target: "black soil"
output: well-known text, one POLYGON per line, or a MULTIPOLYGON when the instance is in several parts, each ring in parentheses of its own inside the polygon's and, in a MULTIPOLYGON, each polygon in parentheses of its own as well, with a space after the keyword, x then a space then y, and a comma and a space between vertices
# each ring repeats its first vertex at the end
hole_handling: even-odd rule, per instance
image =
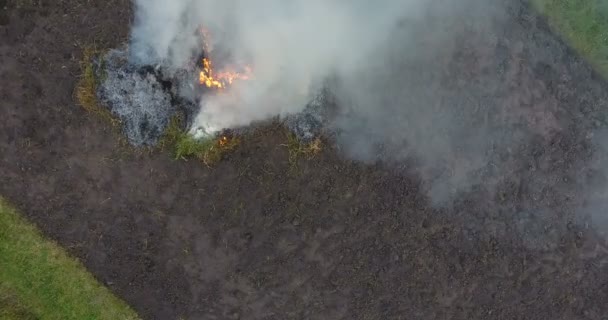
POLYGON ((504 65, 507 71, 502 74, 511 85, 503 94, 515 105, 534 104, 532 123, 543 127, 543 107, 550 109, 562 131, 548 137, 541 137, 517 150, 522 162, 494 189, 474 188, 443 210, 430 205, 417 177, 405 163, 396 168, 348 161, 330 143, 312 160, 300 159, 297 168, 289 165, 285 130, 270 125, 245 138, 240 147, 212 170, 196 161, 175 161, 165 152, 141 152, 122 147, 120 136, 107 124, 75 105, 72 95, 79 71, 78 62, 84 45, 94 43, 101 47, 116 47, 127 39, 132 13, 129 0, 89 1, 0 1, 0 193, 16 205, 47 234, 79 258, 96 277, 147 319, 394 319, 604 319, 608 313, 608 248, 591 223, 567 210, 583 200, 570 177, 586 174, 586 164, 594 155, 586 139, 590 131, 604 122, 599 115, 608 98, 608 87, 527 9, 515 3, 509 15, 509 29, 499 36, 497 48, 478 47, 464 40, 461 54, 445 67, 459 82, 474 81, 477 63, 504 65), (537 208, 543 214, 523 214, 525 208, 537 208), (538 176, 551 177, 537 183, 538 176))

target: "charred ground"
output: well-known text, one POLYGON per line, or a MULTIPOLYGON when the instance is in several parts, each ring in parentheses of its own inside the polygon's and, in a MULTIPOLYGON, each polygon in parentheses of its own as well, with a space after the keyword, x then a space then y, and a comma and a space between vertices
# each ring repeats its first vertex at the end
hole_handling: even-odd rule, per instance
POLYGON ((117 130, 73 104, 73 91, 79 71, 78 61, 84 46, 95 42, 102 47, 115 47, 126 40, 131 16, 130 1, 81 2, 10 1, 0 4, 0 94, 3 102, 0 111, 0 193, 19 206, 31 221, 81 259, 91 272, 145 317, 150 319, 199 318, 256 318, 385 319, 389 318, 514 319, 602 319, 608 312, 608 251, 604 239, 568 210, 581 197, 572 176, 587 175, 586 165, 593 157, 593 149, 584 137, 602 125, 608 87, 527 8, 515 3, 509 17, 512 28, 501 35, 496 48, 477 47, 474 39, 465 39, 453 62, 446 65, 446 73, 459 83, 475 81, 479 61, 509 67, 504 76, 512 86, 506 94, 516 104, 534 99, 532 104, 550 106, 566 130, 548 139, 535 139, 515 151, 522 155, 495 190, 474 189, 461 195, 450 208, 436 209, 428 203, 420 180, 405 162, 396 166, 351 162, 342 157, 340 151, 327 146, 312 160, 300 159, 295 170, 289 162, 285 129, 270 125, 244 138, 239 148, 211 170, 195 161, 174 161, 167 153, 135 151, 122 147, 117 130), (527 207, 547 211, 543 214, 523 213, 527 207))

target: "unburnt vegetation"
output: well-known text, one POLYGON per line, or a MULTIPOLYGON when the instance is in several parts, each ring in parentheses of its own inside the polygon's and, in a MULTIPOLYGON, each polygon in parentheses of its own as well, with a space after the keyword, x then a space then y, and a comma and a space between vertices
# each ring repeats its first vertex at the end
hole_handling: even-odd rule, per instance
POLYGON ((531 0, 535 8, 541 12, 548 20, 553 29, 560 34, 581 54, 596 68, 605 76, 608 76, 608 2, 601 0, 568 1, 564 0, 531 0))
POLYGON ((24 220, 21 215, 8 205, 4 200, 0 199, 0 319, 12 320, 57 319, 106 319, 110 320, 123 319, 138 319, 137 315, 122 301, 117 298, 107 289, 98 283, 94 278, 78 261, 71 257, 55 243, 47 239, 33 226, 24 220))
POLYGON ((161 148, 166 149, 173 154, 176 160, 185 160, 192 158, 199 160, 207 166, 211 166, 220 161, 223 155, 239 146, 239 137, 226 135, 220 135, 216 137, 202 138, 196 138, 186 132, 183 126, 182 121, 180 116, 174 116, 171 120, 159 144, 161 148))

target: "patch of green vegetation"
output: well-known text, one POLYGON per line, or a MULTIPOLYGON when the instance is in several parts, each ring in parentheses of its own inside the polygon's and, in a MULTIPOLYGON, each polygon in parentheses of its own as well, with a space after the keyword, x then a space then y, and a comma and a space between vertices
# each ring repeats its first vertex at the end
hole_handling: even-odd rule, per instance
POLYGON ((291 132, 287 132, 287 143, 283 145, 288 149, 288 158, 290 166, 293 169, 297 168, 297 162, 300 157, 304 156, 310 159, 320 152, 322 149, 322 142, 320 138, 316 138, 316 139, 308 143, 304 143, 298 139, 296 135, 291 132))
POLYGON ((135 312, 94 279, 77 260, 72 258, 63 250, 54 243, 44 238, 38 230, 22 218, 19 214, 0 199, 0 319, 106 319, 110 320, 123 319, 137 319, 135 312))
POLYGON ((0 319, 5 320, 36 320, 38 319, 35 314, 31 313, 26 306, 21 303, 15 296, 14 292, 6 287, 0 284, 0 319))
POLYGON ((93 46, 86 46, 83 51, 83 56, 80 62, 81 75, 80 76, 74 92, 76 101, 87 111, 96 115, 115 126, 117 126, 120 122, 117 118, 113 116, 109 110, 100 105, 96 95, 98 82, 99 81, 98 76, 95 71, 94 58, 100 54, 100 51, 93 46))
POLYGON ((159 142, 160 148, 173 148, 175 159, 184 159, 193 158, 201 161, 209 167, 220 161, 227 152, 232 150, 239 144, 239 140, 235 137, 222 136, 198 139, 189 134, 183 129, 181 117, 175 115, 171 120, 163 136, 159 142))
POLYGON ((545 16, 553 29, 562 34, 572 47, 578 51, 601 73, 605 76, 608 76, 608 3, 604 0, 532 0, 534 7, 545 16))

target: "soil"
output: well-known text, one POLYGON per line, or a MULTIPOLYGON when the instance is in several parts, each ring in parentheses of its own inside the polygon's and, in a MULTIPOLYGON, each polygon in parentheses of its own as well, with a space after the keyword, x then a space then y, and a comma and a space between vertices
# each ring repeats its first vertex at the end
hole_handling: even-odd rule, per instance
POLYGON ((412 319, 604 319, 608 313, 608 249, 598 227, 569 209, 583 202, 578 177, 589 175, 594 153, 586 138, 604 122, 600 112, 608 100, 608 87, 527 8, 514 1, 507 30, 499 36, 498 51, 463 43, 462 54, 454 63, 458 81, 474 81, 479 64, 509 65, 503 75, 510 86, 501 97, 515 105, 534 105, 518 113, 540 131, 539 138, 517 150, 520 160, 494 191, 476 187, 442 209, 430 203, 417 175, 405 162, 398 166, 349 161, 329 140, 321 154, 312 159, 300 159, 296 168, 289 164, 284 129, 271 124, 244 138, 239 148, 212 169, 196 161, 175 161, 166 151, 135 151, 124 147, 115 128, 76 106, 72 96, 83 46, 94 43, 103 48, 115 47, 126 40, 133 12, 129 0, 87 1, 0 1, 0 193, 15 204, 48 235, 81 260, 93 274, 146 319, 412 319), (523 213, 531 207, 544 214, 523 213), (549 134, 557 126, 565 130, 549 134))

